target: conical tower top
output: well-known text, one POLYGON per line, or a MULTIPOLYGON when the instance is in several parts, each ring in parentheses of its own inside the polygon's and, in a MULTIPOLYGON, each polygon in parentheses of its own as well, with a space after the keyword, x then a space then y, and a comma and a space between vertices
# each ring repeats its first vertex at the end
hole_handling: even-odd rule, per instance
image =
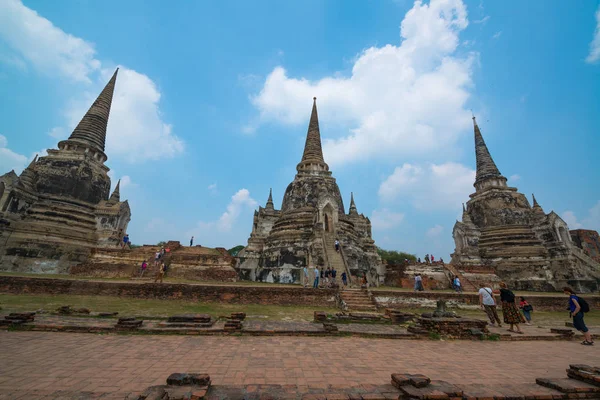
POLYGON ((105 162, 106 157, 104 153, 107 127, 118 70, 118 67, 109 81, 100 94, 83 117, 70 136, 68 140, 60 143, 59 148, 64 148, 64 145, 76 144, 103 153, 105 162))
POLYGON ((351 192, 351 198, 349 212, 350 215, 358 215, 357 208, 355 204, 355 202, 353 196, 353 192, 351 192))
POLYGON ((490 186, 506 186, 506 178, 502 176, 491 156, 476 121, 475 115, 473 116, 475 148, 476 156, 476 179, 474 185, 477 191, 490 186))
POLYGON ((316 97, 314 97, 312 110, 309 124, 305 146, 302 159, 297 168, 297 172, 320 173, 330 174, 328 165, 325 163, 323 155, 317 110, 316 101, 316 97))
POLYGON ((109 202, 114 203, 120 202, 120 180, 119 178, 117 185, 116 185, 114 190, 109 199, 109 202))
POLYGON ((270 209, 272 210, 274 209, 274 205, 272 195, 272 188, 270 188, 269 196, 266 205, 266 209, 270 209))
POLYGON ((38 158, 37 153, 34 158, 28 166, 22 172, 19 178, 19 181, 23 187, 25 187, 29 189, 33 188, 35 181, 36 177, 36 173, 34 169, 38 158))

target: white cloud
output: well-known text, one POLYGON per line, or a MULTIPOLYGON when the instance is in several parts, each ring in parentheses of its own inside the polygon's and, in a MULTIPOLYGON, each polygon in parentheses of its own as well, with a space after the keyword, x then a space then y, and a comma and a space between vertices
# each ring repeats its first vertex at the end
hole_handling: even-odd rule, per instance
MULTIPOLYGON (((172 126, 162 121, 159 105, 161 95, 155 83, 147 76, 136 71, 124 67, 120 67, 118 74, 107 130, 106 151, 109 157, 117 157, 133 163, 172 157, 184 150, 184 142, 172 133, 172 126)), ((66 113, 70 130, 74 129, 90 106, 114 73, 114 69, 103 69, 100 77, 94 87, 69 105, 66 113)))
POLYGON ((214 184, 210 184, 207 189, 211 195, 215 195, 219 193, 218 192, 217 183, 212 183, 214 184))
POLYGON ((49 136, 53 138, 58 140, 62 140, 68 138, 69 134, 63 127, 53 127, 48 133, 49 136))
POLYGON ((508 180, 510 183, 514 183, 520 180, 521 179, 520 175, 516 174, 512 174, 508 179, 508 180))
POLYGON ((596 26, 593 39, 589 47, 590 47, 588 56, 586 59, 586 63, 594 63, 600 61, 600 5, 599 5, 595 15, 596 19, 596 26))
POLYGON ((27 71, 27 65, 25 61, 20 57, 16 55, 12 54, 0 54, 0 63, 2 63, 16 68, 21 71, 27 71))
POLYGON ((29 160, 26 156, 17 153, 13 151, 8 148, 8 141, 6 137, 0 134, 0 175, 10 171, 14 169, 18 175, 26 166, 29 160))
POLYGON ((289 76, 283 67, 278 66, 268 75, 260 92, 250 99, 260 114, 260 122, 271 121, 292 125, 308 123, 312 96, 318 97, 320 118, 332 129, 321 133, 326 137, 333 132, 342 132, 349 127, 344 138, 324 139, 324 153, 329 164, 338 164, 382 156, 395 157, 402 155, 428 154, 433 151, 447 150, 470 125, 470 112, 464 108, 472 85, 472 67, 478 55, 473 52, 464 59, 454 54, 459 44, 459 33, 468 26, 466 9, 461 0, 432 0, 428 5, 416 0, 413 7, 405 16, 401 25, 401 44, 369 48, 357 56, 350 77, 341 77, 336 74, 313 81, 289 76))
POLYGON ((497 39, 501 36, 503 32, 501 31, 499 31, 495 33, 492 37, 492 39, 497 39))
POLYGON ((577 217, 576 217, 574 212, 572 211, 565 211, 561 216, 563 220, 567 223, 569 229, 578 229, 582 227, 582 224, 578 222, 577 217))
MULTIPOLYGON (((48 133, 53 137, 59 139, 68 136, 68 132, 75 127, 108 81, 115 69, 104 66, 97 58, 93 45, 82 39, 66 33, 46 19, 16 0, 0 1, 0 37, 26 60, 50 75, 61 75, 75 81, 88 83, 84 93, 76 97, 68 106, 65 112, 69 129, 55 127, 48 133)), ((173 157, 184 150, 184 142, 172 133, 172 126, 163 121, 159 107, 161 94, 155 82, 146 75, 122 66, 118 75, 108 127, 106 149, 109 157, 117 157, 130 162, 139 162, 173 157)))
POLYGON ((435 226, 429 229, 428 230, 426 233, 427 236, 431 238, 432 238, 440 236, 444 229, 441 225, 435 225, 435 226))
POLYGON ((257 201, 250 197, 250 192, 244 188, 235 193, 232 197, 230 202, 227 207, 226 210, 217 221, 207 222, 201 220, 198 224, 198 228, 202 231, 215 229, 219 232, 229 232, 237 221, 242 211, 246 209, 251 210, 255 209, 258 205, 257 201))
POLYGON ((475 24, 485 24, 490 18, 490 16, 484 16, 482 19, 476 20, 471 21, 475 24))
POLYGON ((561 216, 565 222, 566 222, 570 229, 580 229, 578 228, 600 231, 600 200, 598 200, 596 204, 589 209, 587 216, 582 219, 581 221, 578 219, 573 211, 567 211, 563 212, 561 216))
POLYGON ((373 228, 380 230, 384 230, 393 228, 399 225, 403 221, 404 217, 404 213, 399 213, 393 212, 387 209, 380 210, 373 210, 370 220, 373 228))
POLYGON ((419 166, 406 163, 400 167, 396 167, 394 171, 379 187, 379 196, 383 202, 392 202, 400 197, 408 199, 415 208, 424 210, 439 209, 455 210, 467 199, 469 194, 473 192, 473 183, 475 179, 475 171, 458 163, 449 162, 442 164, 431 164, 427 166, 419 166))
POLYGON ((89 75, 100 68, 100 63, 95 57, 95 50, 92 44, 74 36, 66 33, 52 24, 52 22, 23 5, 20 0, 5 0, 0 3, 0 35, 12 49, 40 70, 52 75, 56 73, 75 81, 91 82, 89 75))

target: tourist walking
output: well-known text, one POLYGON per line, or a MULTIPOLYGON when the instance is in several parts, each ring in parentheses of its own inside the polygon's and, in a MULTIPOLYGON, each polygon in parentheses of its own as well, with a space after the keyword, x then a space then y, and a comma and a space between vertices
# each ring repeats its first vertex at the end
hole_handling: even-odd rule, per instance
POLYGON ((426 264, 429 264, 430 262, 429 254, 426 254, 426 256, 424 258, 426 264))
POLYGON ((155 257, 154 264, 155 262, 155 267, 158 267, 161 256, 161 252, 159 251, 155 253, 155 257))
POLYGON ((193 246, 194 236, 192 236, 190 240, 190 247, 192 247, 193 246))
POLYGON ((457 276, 455 276, 454 281, 454 286, 457 293, 461 293, 462 291, 461 283, 459 277, 457 276))
POLYGON ((143 261, 141 265, 141 269, 140 278, 142 278, 147 268, 147 264, 146 260, 143 260, 143 261))
POLYGON ((345 271, 344 271, 341 276, 342 280, 342 281, 344 288, 347 287, 347 275, 345 271))
POLYGON ((338 239, 336 239, 334 243, 336 252, 339 252, 340 250, 340 243, 338 239))
POLYGON ((122 241, 122 248, 125 248, 127 245, 131 250, 131 245, 130 241, 129 236, 128 234, 125 234, 122 241))
POLYGON ((497 306, 495 298, 492 289, 482 284, 478 293, 479 295, 479 303, 482 310, 484 310, 490 321, 490 325, 494 327, 497 322, 499 328, 502 326, 501 322, 497 313, 497 306))
POLYGON ((533 312, 533 307, 527 302, 525 298, 521 296, 520 298, 519 307, 523 313, 527 325, 531 325, 531 312, 533 312))
POLYGON ((161 263, 160 267, 156 275, 154 283, 156 283, 159 279, 161 284, 162 282, 163 284, 163 280, 165 272, 165 266, 164 262, 162 263, 161 263))
POLYGON ((522 334, 519 324, 525 323, 525 319, 519 311, 516 304, 516 299, 514 293, 508 289, 506 283, 502 282, 500 284, 500 296, 502 307, 503 317, 504 323, 510 325, 509 332, 518 333, 522 334))
POLYGON ((418 265, 419 264, 421 263, 421 259, 419 257, 417 260, 418 265))
POLYGON ((422 282, 422 277, 419 275, 421 274, 416 274, 414 278, 415 281, 414 286, 414 290, 415 292, 424 290, 422 282))
POLYGON ((314 290, 315 289, 317 289, 319 284, 320 271, 319 271, 318 267, 315 267, 315 277, 313 285, 314 290))
POLYGON ((308 269, 305 265, 303 268, 303 281, 302 283, 305 288, 308 286, 309 277, 308 273, 308 269))
POLYGON ((325 272, 325 284, 328 285, 330 281, 331 269, 329 266, 325 272))
POLYGON ((592 336, 584 321, 584 313, 589 312, 589 306, 585 300, 576 295, 576 293, 569 287, 564 287, 563 292, 569 296, 569 307, 570 315, 573 320, 573 325, 578 331, 582 332, 584 336, 584 340, 581 345, 586 345, 590 346, 594 344, 592 336))
POLYGON ((434 259, 435 260, 433 255, 430 255, 431 263, 434 263, 434 259))
POLYGON ((333 267, 331 271, 331 279, 333 284, 335 284, 336 283, 337 271, 336 272, 335 267, 333 267))

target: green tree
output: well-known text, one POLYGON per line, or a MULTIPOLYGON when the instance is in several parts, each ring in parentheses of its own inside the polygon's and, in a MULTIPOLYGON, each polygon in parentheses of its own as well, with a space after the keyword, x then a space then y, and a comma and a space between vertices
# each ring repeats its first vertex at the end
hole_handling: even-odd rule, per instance
POLYGON ((163 247, 168 243, 165 241, 161 241, 157 243, 157 246, 163 247))
POLYGON ((241 250, 245 248, 246 247, 242 245, 238 245, 228 250, 228 252, 231 256, 236 257, 241 250))
POLYGON ((382 260, 387 262, 391 264, 398 264, 403 263, 407 259, 411 261, 416 261, 416 256, 402 251, 389 250, 385 250, 378 247, 377 249, 378 253, 382 259, 382 260))

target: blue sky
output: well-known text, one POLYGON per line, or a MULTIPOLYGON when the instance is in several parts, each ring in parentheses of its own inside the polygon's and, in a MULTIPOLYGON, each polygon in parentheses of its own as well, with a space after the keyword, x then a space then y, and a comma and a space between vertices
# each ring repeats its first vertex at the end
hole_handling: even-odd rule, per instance
POLYGON ((600 148, 600 2, 523 1, 328 1, 180 2, 175 5, 160 1, 78 1, 60 2, 0 0, 0 173, 22 169, 31 158, 68 135, 117 66, 121 66, 109 127, 106 150, 113 183, 122 178, 122 197, 130 200, 133 216, 128 230, 135 244, 171 239, 187 242, 192 233, 202 245, 230 247, 247 242, 254 208, 266 201, 271 186, 277 208, 302 153, 313 96, 317 96, 325 156, 342 191, 346 208, 353 190, 358 210, 372 219, 374 240, 381 247, 448 258, 453 249, 452 227, 473 188, 474 159, 471 111, 475 114, 494 159, 510 184, 529 196, 533 192, 546 212, 554 210, 574 228, 600 229, 600 172, 597 155, 600 148))

